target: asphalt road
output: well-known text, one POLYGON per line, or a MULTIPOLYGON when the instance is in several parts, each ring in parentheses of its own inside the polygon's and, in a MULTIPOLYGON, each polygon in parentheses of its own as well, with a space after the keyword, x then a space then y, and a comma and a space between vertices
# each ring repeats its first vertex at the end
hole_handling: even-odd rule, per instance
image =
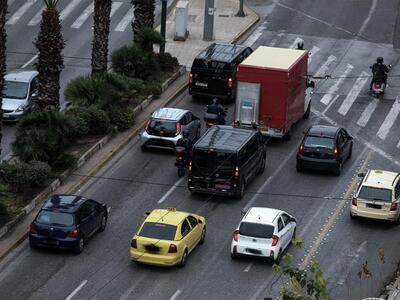
MULTIPOLYGON (((106 203, 111 207, 110 220, 106 231, 94 237, 80 256, 64 252, 44 251, 32 251, 25 242, 0 263, 0 288, 3 299, 65 299, 73 294, 75 299, 259 299, 269 296, 277 296, 279 287, 287 281, 273 272, 270 264, 263 261, 248 259, 231 261, 229 251, 232 232, 241 218, 241 211, 251 206, 263 206, 283 209, 297 217, 298 235, 305 241, 301 249, 289 248, 299 264, 306 265, 313 258, 318 260, 328 281, 328 289, 334 299, 357 299, 378 294, 393 273, 399 260, 400 227, 378 222, 349 220, 349 199, 358 181, 357 173, 365 168, 379 168, 396 171, 400 170, 399 143, 400 122, 396 114, 396 99, 400 94, 397 61, 399 57, 397 50, 392 47, 398 1, 385 1, 384 8, 376 1, 301 1, 260 2, 249 1, 263 17, 261 25, 252 35, 256 45, 291 46, 297 38, 302 38, 311 51, 310 74, 329 75, 333 78, 317 81, 316 92, 313 97, 313 113, 308 121, 300 121, 294 129, 291 141, 269 141, 266 171, 249 185, 246 195, 242 200, 192 195, 187 191, 185 179, 179 181, 173 164, 174 154, 161 151, 141 152, 137 138, 133 139, 100 173, 81 189, 80 193, 106 203), (145 211, 158 207, 170 207, 200 213, 207 218, 207 241, 192 253, 184 269, 163 269, 133 264, 129 258, 130 239, 142 220, 145 211), (345 127, 355 137, 352 159, 345 164, 341 177, 315 172, 297 173, 295 169, 295 154, 303 132, 309 125, 318 124, 338 124, 345 127), (394 64, 387 92, 383 100, 377 102, 368 94, 369 66, 379 54, 394 64), (370 277, 361 272, 366 261, 370 277), (177 185, 167 197, 163 197, 175 183, 177 185), (379 25, 375 25, 377 19, 382 20, 379 25)), ((189 109, 202 118, 206 101, 193 101, 185 92, 171 105, 189 109)), ((229 106, 230 118, 232 122, 233 106, 229 106)))

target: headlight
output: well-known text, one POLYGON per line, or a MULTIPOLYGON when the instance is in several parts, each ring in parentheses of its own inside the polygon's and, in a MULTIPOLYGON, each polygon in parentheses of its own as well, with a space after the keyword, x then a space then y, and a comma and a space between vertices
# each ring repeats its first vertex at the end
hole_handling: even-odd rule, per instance
POLYGON ((23 112, 25 110, 25 106, 23 105, 19 106, 15 111, 16 112, 23 112))

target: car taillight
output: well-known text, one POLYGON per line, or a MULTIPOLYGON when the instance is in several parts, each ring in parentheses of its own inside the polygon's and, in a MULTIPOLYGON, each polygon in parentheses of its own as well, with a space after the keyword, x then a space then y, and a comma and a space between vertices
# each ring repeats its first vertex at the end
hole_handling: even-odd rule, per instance
POLYGON ((239 178, 240 172, 239 173, 239 168, 237 167, 236 166, 234 176, 236 179, 239 178))
POLYGON ((232 88, 233 84, 232 78, 228 78, 227 85, 228 83, 228 88, 232 88))
POLYGON ((357 206, 357 199, 358 198, 354 197, 352 199, 352 205, 357 206))
POLYGON ((335 147, 333 154, 333 158, 336 159, 340 158, 339 157, 339 152, 337 148, 335 147))
POLYGON ((37 233, 37 229, 36 225, 32 224, 30 226, 30 233, 37 233))
POLYGON ((300 155, 303 155, 304 151, 304 144, 301 144, 299 148, 299 151, 298 151, 300 155))
POLYGON ((149 124, 150 124, 150 119, 146 121, 144 128, 146 132, 147 132, 149 124))
POLYGON ((237 230, 235 230, 233 234, 233 237, 234 241, 238 242, 236 241, 238 241, 238 237, 239 231, 237 230))
POLYGON ((276 246, 279 240, 279 237, 275 235, 273 235, 272 238, 272 246, 276 246))
POLYGON ((80 229, 78 228, 77 228, 73 230, 68 233, 69 238, 70 237, 74 237, 72 238, 78 237, 79 233, 80 233, 80 229))
POLYGON ((189 174, 191 171, 192 173, 192 162, 189 162, 188 169, 189 174))
POLYGON ((191 72, 189 75, 189 85, 191 85, 193 80, 193 75, 191 72))
POLYGON ((181 131, 181 127, 182 129, 180 122, 177 122, 176 125, 176 135, 179 135, 181 131))
POLYGON ((236 245, 234 246, 233 247, 232 251, 235 255, 237 252, 237 246, 236 245))
POLYGON ((170 244, 169 248, 168 253, 177 253, 177 246, 174 244, 170 244))
POLYGON ((390 209, 390 211, 396 211, 398 207, 398 203, 392 203, 390 209))
POLYGON ((131 247, 133 248, 137 248, 137 240, 136 239, 132 239, 131 242, 131 247))

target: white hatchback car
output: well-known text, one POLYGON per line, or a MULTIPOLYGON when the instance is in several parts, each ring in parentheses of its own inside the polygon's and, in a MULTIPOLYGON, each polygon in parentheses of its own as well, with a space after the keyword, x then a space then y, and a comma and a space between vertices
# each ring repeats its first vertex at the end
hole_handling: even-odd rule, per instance
POLYGON ((233 259, 241 255, 263 257, 270 259, 275 262, 279 262, 282 254, 290 243, 292 239, 296 236, 296 219, 287 213, 281 210, 261 207, 251 207, 245 214, 234 233, 231 245, 231 256, 233 259))

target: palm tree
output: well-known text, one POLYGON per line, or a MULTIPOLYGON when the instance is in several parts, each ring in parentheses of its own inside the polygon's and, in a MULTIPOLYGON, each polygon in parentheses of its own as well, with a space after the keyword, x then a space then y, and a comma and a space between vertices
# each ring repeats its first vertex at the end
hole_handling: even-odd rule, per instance
POLYGON ((60 80, 60 73, 64 67, 63 60, 62 51, 65 45, 61 30, 61 24, 58 11, 56 7, 58 0, 44 0, 45 5, 45 9, 42 13, 42 18, 40 26, 40 30, 37 38, 35 44, 39 52, 38 57, 37 69, 39 73, 38 78, 39 82, 38 87, 39 94, 34 104, 34 109, 40 111, 59 110, 60 106, 59 100, 60 80))
POLYGON ((108 43, 110 28, 110 17, 112 2, 112 0, 94 0, 94 33, 92 45, 92 58, 91 62, 92 68, 92 74, 100 73, 104 73, 107 71, 108 49, 108 43))
POLYGON ((143 29, 148 28, 153 29, 154 25, 155 0, 132 0, 131 2, 134 6, 134 19, 132 22, 132 27, 134 36, 132 41, 137 42, 137 36, 143 29))
MULTIPOLYGON (((0 0, 0 116, 3 116, 2 115, 2 101, 3 95, 2 95, 4 87, 4 78, 6 71, 6 40, 7 36, 5 26, 6 22, 7 4, 7 0, 0 0)), ((2 133, 2 126, 1 117, 0 118, 0 145, 1 145, 2 133)), ((1 146, 0 147, 0 155, 1 153, 1 146)))

